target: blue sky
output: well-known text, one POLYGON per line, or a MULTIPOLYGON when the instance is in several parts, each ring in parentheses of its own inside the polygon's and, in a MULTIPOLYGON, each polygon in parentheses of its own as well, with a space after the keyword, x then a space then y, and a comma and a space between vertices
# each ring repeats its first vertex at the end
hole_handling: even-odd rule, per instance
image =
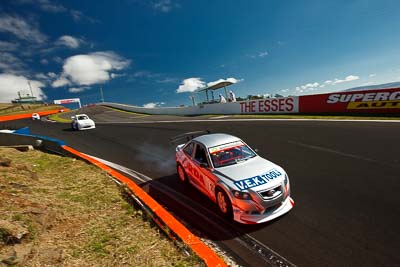
MULTIPOLYGON (((103 87, 106 101, 151 106, 174 106, 191 103, 189 97, 193 90, 221 79, 229 79, 237 83, 231 87, 238 97, 252 94, 267 94, 298 95, 330 92, 358 86, 400 81, 400 26, 400 1, 377 0, 318 1, 314 0, 294 1, 270 0, 248 1, 243 0, 225 1, 154 0, 83 1, 17 0, 0 2, 0 102, 6 102, 17 96, 17 91, 29 92, 28 80, 36 94, 48 100, 80 97, 83 103, 94 103, 100 100, 99 88, 103 87)), ((196 95, 198 101, 204 96, 196 95)))

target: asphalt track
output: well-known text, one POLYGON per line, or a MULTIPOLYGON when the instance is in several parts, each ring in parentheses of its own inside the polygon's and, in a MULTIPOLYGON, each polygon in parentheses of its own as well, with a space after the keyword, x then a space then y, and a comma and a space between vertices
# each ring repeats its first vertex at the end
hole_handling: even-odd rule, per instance
MULTIPOLYGON (((265 259, 270 256, 268 251, 275 251, 291 263, 300 266, 400 266, 400 203, 399 199, 400 185, 400 123, 360 122, 282 121, 215 121, 208 117, 201 117, 202 121, 183 122, 188 117, 140 116, 98 108, 87 110, 97 122, 95 130, 76 132, 70 131, 68 124, 53 123, 25 120, 3 123, 0 126, 18 127, 28 125, 33 133, 46 135, 64 140, 69 145, 85 153, 114 162, 144 174, 154 179, 141 183, 143 187, 158 201, 195 231, 227 249, 243 266, 265 266, 272 262, 265 259), (232 134, 240 137, 252 147, 258 149, 260 155, 282 166, 289 174, 295 206, 288 214, 272 222, 255 226, 236 224, 220 218, 214 205, 194 189, 181 187, 175 174, 174 146, 169 143, 169 138, 180 133, 204 129, 232 134), (252 248, 244 244, 251 238, 250 244, 261 244, 252 248), (111 120, 124 123, 112 124, 105 122, 111 120), (178 121, 166 123, 157 122, 161 120, 178 121), (256 249, 265 254, 262 258, 256 249)), ((188 118, 193 121, 199 118, 188 118)))

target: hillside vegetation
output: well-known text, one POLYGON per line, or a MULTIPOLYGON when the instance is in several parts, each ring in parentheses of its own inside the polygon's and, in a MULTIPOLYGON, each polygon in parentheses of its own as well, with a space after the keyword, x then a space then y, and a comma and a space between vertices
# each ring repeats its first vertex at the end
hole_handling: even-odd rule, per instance
POLYGON ((195 256, 188 256, 176 246, 148 220, 144 219, 141 210, 136 210, 122 198, 118 188, 107 174, 99 169, 80 160, 48 154, 36 150, 24 152, 9 148, 0 148, 0 266, 202 266, 202 262, 195 256))

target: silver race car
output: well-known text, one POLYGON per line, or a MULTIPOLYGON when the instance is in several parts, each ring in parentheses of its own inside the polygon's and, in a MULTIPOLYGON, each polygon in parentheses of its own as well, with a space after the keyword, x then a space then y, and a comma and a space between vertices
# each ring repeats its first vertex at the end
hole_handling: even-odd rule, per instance
POLYGON ((176 154, 177 172, 181 181, 186 184, 190 183, 216 203, 221 213, 226 217, 231 218, 240 223, 253 224, 267 222, 288 212, 294 206, 294 202, 290 195, 290 188, 288 175, 281 167, 259 156, 244 142, 239 138, 226 134, 205 134, 194 138, 176 147, 176 154))
POLYGON ((78 114, 76 115, 71 117, 72 121, 71 124, 71 128, 74 130, 80 130, 93 129, 95 128, 95 124, 93 120, 89 118, 86 114, 78 114))

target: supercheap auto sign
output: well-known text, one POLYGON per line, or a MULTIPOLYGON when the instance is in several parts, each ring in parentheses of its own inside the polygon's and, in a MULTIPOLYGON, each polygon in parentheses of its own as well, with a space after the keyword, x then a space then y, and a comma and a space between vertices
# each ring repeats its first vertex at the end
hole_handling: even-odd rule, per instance
POLYGON ((400 113, 400 88, 392 88, 394 89, 367 90, 361 91, 341 92, 326 94, 303 96, 299 96, 299 112, 304 113, 327 112, 354 112, 365 113, 369 112, 380 113, 400 113))

